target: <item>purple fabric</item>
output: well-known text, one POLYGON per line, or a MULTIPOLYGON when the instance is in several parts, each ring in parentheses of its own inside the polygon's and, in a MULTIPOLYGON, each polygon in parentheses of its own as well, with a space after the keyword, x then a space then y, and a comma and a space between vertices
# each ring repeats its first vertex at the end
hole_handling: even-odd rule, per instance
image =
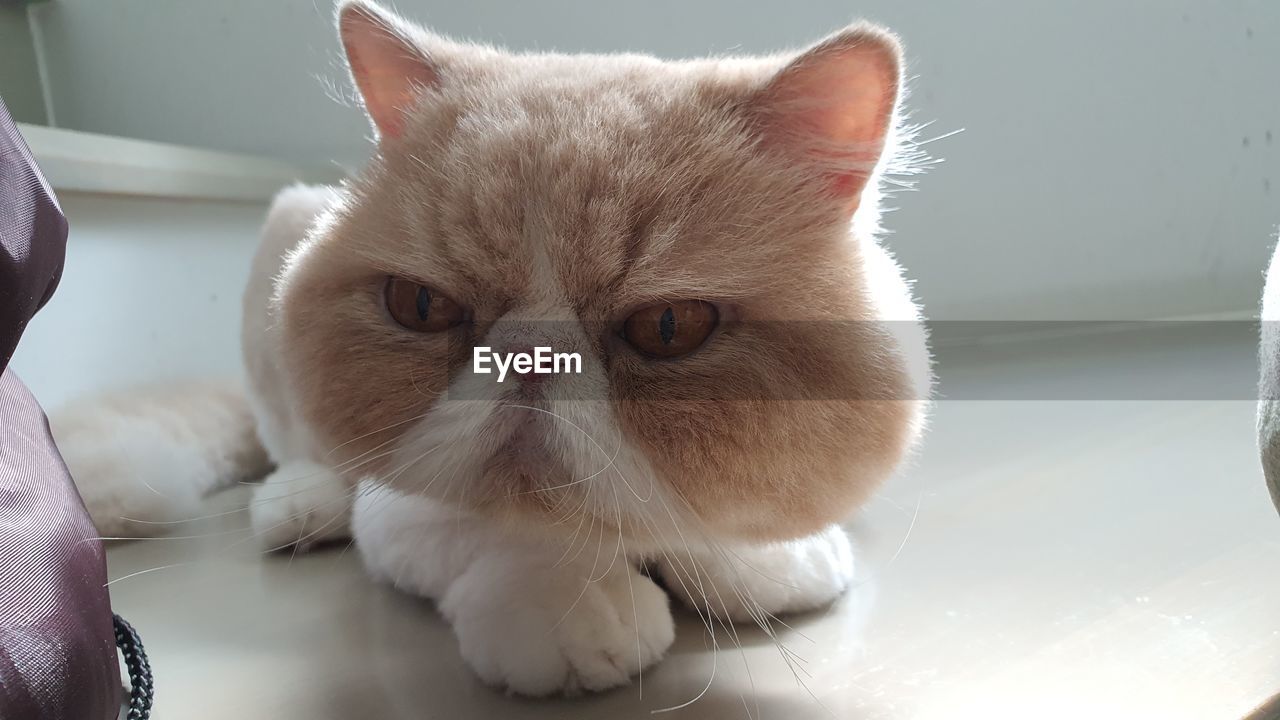
POLYGON ((51 191, 39 173, 4 106, 0 102, 0 718, 7 720, 109 720, 117 717, 120 705, 120 681, 106 581, 105 556, 100 542, 51 437, 45 416, 33 397, 6 366, 27 322, 53 291, 60 275, 66 239, 66 223, 51 191))
POLYGON ((51 189, 46 183, 2 102, 0 102, 0 372, 6 368, 18 341, 32 315, 46 302, 56 287, 61 274, 67 233, 67 224, 51 189))

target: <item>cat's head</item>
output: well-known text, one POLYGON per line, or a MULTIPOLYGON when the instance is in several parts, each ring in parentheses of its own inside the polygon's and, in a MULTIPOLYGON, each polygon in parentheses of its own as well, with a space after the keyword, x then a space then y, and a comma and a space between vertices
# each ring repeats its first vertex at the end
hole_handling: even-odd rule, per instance
POLYGON ((644 56, 519 54, 446 40, 359 0, 339 4, 339 28, 354 79, 377 136, 377 154, 289 260, 277 288, 286 362, 309 426, 358 474, 537 526, 582 518, 636 537, 692 525, 717 537, 772 538, 797 537, 847 516, 898 463, 918 432, 925 380, 923 335, 895 333, 877 319, 915 320, 915 311, 896 267, 865 232, 851 231, 851 217, 866 231, 875 223, 876 172, 892 142, 901 74, 899 46, 892 35, 869 25, 852 25, 800 53, 759 58, 666 62, 644 56), (475 345, 503 352, 543 346, 582 357, 581 375, 486 376, 473 371, 475 345))

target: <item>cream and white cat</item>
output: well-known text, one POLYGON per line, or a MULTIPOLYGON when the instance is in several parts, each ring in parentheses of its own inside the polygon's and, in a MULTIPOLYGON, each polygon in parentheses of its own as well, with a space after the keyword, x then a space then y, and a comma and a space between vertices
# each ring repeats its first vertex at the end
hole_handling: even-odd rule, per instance
POLYGON ((266 470, 262 447, 275 465, 249 505, 254 530, 267 547, 303 546, 352 536, 373 576, 435 600, 456 631, 462 655, 485 681, 532 696, 616 686, 661 657, 674 638, 667 594, 724 620, 755 621, 828 603, 848 587, 854 568, 849 540, 839 525, 897 465, 919 434, 930 380, 923 331, 901 271, 876 241, 878 175, 892 153, 901 73, 898 41, 869 24, 848 27, 802 52, 769 57, 668 62, 636 55, 515 54, 435 36, 364 0, 339 4, 339 34, 379 145, 367 168, 339 188, 288 188, 272 206, 246 292, 243 335, 251 413, 238 392, 210 386, 171 397, 125 396, 55 419, 55 430, 99 529, 109 536, 156 528, 129 521, 180 516, 202 492, 266 470), (586 358, 578 376, 519 374, 503 381, 471 371, 472 347, 509 351, 544 346, 586 358))

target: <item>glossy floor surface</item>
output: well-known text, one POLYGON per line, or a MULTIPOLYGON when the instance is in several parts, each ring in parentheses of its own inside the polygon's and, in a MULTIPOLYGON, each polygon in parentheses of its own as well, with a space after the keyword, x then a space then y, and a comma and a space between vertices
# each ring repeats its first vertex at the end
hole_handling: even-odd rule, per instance
MULTIPOLYGON (((340 548, 303 556, 257 554, 243 512, 230 512, 180 529, 177 537, 115 545, 108 554, 116 609, 138 627, 152 656, 158 693, 156 719, 595 718, 673 718, 1239 718, 1280 690, 1280 520, 1267 495, 1256 457, 1250 384, 1253 352, 1247 332, 1194 331, 1171 341, 1117 341, 1107 336, 940 352, 943 393, 920 456, 850 525, 859 543, 862 582, 854 593, 828 611, 793 619, 781 642, 800 659, 793 671, 764 633, 741 628, 736 641, 719 632, 715 646, 697 616, 682 612, 671 656, 630 688, 569 700, 529 701, 502 696, 479 684, 462 664, 450 631, 428 603, 374 584, 363 575, 356 554, 340 548), (1207 376, 1226 380, 1200 392, 1188 388, 1207 376)), ((211 514, 244 506, 248 487, 210 499, 211 514)))

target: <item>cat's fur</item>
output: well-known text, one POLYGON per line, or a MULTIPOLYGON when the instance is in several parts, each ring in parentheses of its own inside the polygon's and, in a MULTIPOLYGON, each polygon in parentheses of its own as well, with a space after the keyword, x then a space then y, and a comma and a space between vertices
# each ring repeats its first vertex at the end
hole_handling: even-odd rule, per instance
MULTIPOLYGON (((353 536, 372 574, 438 601, 472 667, 488 682, 533 695, 616 686, 663 654, 674 636, 666 595, 639 567, 646 562, 680 600, 731 620, 751 620, 828 603, 847 587, 854 567, 848 538, 838 526, 896 466, 919 433, 929 381, 923 331, 901 271, 873 238, 878 215, 877 172, 893 149, 900 57, 896 39, 875 27, 854 25, 797 56, 668 62, 640 56, 519 55, 438 38, 363 0, 340 3, 340 28, 356 82, 379 137, 378 156, 342 188, 295 187, 280 194, 270 212, 245 297, 244 346, 257 436, 276 465, 249 506, 255 531, 269 548, 353 536), (609 330, 645 303, 683 299, 714 301, 735 324, 693 355, 672 361, 646 361, 609 330), (475 342, 501 349, 543 344, 589 357, 571 400, 565 379, 499 385, 463 371, 475 342), (468 339, 409 332, 388 318, 381 292, 388 276, 429 283, 473 310, 468 339), (805 324, 836 323, 845 331, 788 334, 805 324), (636 389, 660 391, 657 399, 634 399, 636 389)), ((96 487, 135 483, 108 461, 71 452, 68 457, 104 533, 140 531, 117 518, 147 511, 96 487)), ((240 412, 233 427, 209 432, 205 456, 246 458, 239 468, 190 472, 228 479, 259 460, 240 412)), ((138 412, 134 425, 161 427, 138 412)))

